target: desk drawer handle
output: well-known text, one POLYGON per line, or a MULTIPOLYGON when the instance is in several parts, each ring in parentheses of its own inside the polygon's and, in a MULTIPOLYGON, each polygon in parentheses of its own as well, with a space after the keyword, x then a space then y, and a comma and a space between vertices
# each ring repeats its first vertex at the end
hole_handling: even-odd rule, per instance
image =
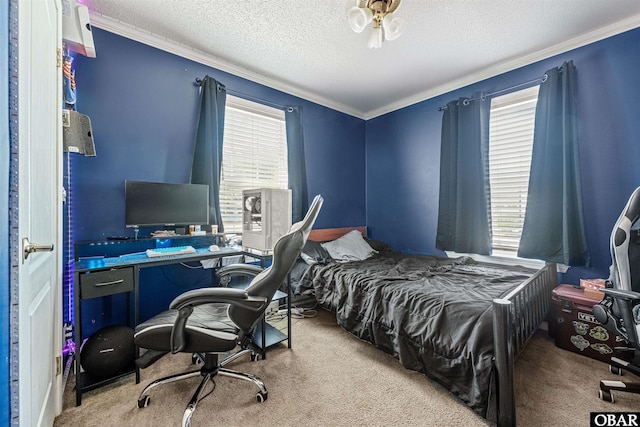
POLYGON ((120 280, 116 280, 108 282, 97 283, 93 286, 98 287, 109 286, 119 284, 124 282, 124 279, 118 279, 120 280))

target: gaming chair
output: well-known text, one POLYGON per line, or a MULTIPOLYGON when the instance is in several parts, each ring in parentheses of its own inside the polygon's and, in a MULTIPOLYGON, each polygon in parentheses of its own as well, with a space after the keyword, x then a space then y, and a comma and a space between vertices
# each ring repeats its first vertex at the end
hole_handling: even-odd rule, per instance
MULTIPOLYGON (((610 269, 610 276, 606 283, 606 287, 602 291, 605 295, 604 299, 598 304, 593 307, 593 313, 597 320, 608 330, 620 336, 628 342, 628 346, 621 349, 633 352, 635 357, 629 362, 615 357, 611 357, 610 372, 621 375, 623 369, 640 376, 640 324, 640 243, 640 230, 633 227, 640 217, 640 187, 638 187, 631 196, 615 225, 611 234, 610 243, 612 262, 610 269)), ((600 384, 599 397, 603 400, 614 403, 612 390, 636 393, 640 393, 640 382, 601 380, 600 384)))

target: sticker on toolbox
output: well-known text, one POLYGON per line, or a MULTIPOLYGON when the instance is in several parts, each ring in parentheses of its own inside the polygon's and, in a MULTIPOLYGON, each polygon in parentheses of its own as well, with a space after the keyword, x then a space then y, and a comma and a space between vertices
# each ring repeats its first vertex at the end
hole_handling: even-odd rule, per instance
POLYGON ((599 324, 594 315, 582 312, 578 312, 577 315, 578 319, 584 321, 588 322, 593 323, 599 324))
POLYGON ((590 347, 601 354, 609 354, 613 352, 613 350, 607 345, 603 343, 595 343, 590 345, 590 347))
POLYGON ((590 336, 597 340, 602 341, 607 341, 609 338, 609 334, 608 332, 604 327, 600 326, 595 326, 589 333, 590 336))
POLYGON ((590 327, 590 325, 586 324, 587 323, 577 321, 573 321, 572 323, 576 332, 577 333, 581 335, 586 335, 590 327))
POLYGON ((584 349, 589 347, 590 345, 589 341, 584 338, 583 336, 579 335, 572 335, 570 339, 571 343, 581 351, 585 350, 584 349))

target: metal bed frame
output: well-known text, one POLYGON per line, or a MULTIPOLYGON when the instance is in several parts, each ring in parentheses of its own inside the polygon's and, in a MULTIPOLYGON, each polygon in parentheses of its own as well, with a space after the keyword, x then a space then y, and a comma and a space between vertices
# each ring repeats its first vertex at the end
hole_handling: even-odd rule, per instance
POLYGON ((516 426, 515 386, 514 367, 515 358, 519 355, 540 324, 544 321, 551 308, 551 300, 552 290, 558 285, 556 263, 547 263, 543 268, 508 294, 502 298, 493 300, 493 328, 495 359, 494 363, 497 375, 497 423, 499 427, 516 426))

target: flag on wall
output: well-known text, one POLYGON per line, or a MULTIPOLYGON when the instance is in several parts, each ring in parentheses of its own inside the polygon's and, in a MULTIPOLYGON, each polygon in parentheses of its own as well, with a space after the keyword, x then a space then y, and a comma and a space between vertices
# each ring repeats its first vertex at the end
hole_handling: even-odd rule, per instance
POLYGON ((72 66, 73 58, 65 51, 63 58, 63 93, 64 103, 63 108, 70 110, 76 110, 76 95, 75 72, 71 67, 72 66))

